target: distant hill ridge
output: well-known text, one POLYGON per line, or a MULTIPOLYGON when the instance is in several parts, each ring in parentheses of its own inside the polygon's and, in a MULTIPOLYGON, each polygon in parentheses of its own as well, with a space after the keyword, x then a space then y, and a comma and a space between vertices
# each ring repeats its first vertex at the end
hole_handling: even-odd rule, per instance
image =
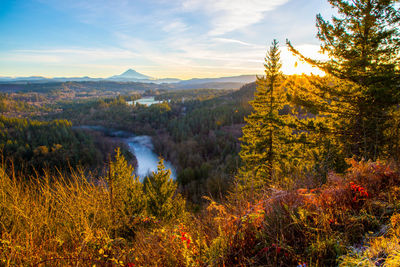
POLYGON ((178 89, 214 88, 215 89, 232 89, 239 88, 244 84, 252 82, 256 80, 256 75, 244 75, 227 77, 213 78, 195 78, 187 80, 182 80, 174 78, 166 78, 158 79, 138 72, 133 69, 129 69, 121 74, 112 76, 107 78, 92 78, 87 76, 81 77, 60 77, 48 78, 40 76, 20 77, 0 77, 0 83, 15 84, 35 83, 39 84, 43 83, 64 82, 131 82, 159 84, 169 84, 178 89))

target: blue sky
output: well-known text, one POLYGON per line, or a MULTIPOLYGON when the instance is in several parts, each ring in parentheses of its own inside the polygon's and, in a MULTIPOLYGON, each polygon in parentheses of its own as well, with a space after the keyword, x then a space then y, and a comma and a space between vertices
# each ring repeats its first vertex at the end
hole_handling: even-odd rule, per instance
POLYGON ((315 14, 320 13, 328 19, 333 11, 326 0, 89 0, 0 0, 0 76, 24 76, 39 75, 49 77, 65 77, 78 76, 107 77, 132 68, 139 72, 158 78, 169 77, 183 78, 233 76, 233 75, 263 73, 263 59, 271 41, 275 38, 280 41, 282 48, 283 71, 287 73, 296 72, 294 65, 295 60, 286 50, 284 46, 286 37, 305 54, 314 55, 318 49, 320 42, 316 39, 315 14))

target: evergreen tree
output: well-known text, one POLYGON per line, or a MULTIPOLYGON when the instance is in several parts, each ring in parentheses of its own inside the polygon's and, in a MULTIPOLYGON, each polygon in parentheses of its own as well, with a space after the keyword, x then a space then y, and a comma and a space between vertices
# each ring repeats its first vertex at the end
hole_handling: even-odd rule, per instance
POLYGON ((147 180, 145 184, 145 190, 148 200, 148 213, 161 219, 169 220, 178 217, 183 213, 185 208, 185 202, 179 193, 177 193, 177 184, 172 180, 171 176, 171 172, 169 169, 165 169, 164 163, 161 157, 157 168, 157 172, 153 172, 151 176, 147 180))
POLYGON ((318 37, 322 43, 320 48, 331 58, 327 61, 319 61, 304 57, 288 42, 289 48, 302 59, 324 71, 328 76, 324 78, 316 77, 310 82, 311 87, 298 87, 294 99, 325 119, 325 124, 330 134, 341 140, 343 156, 355 155, 367 159, 374 159, 385 154, 390 144, 394 142, 387 133, 390 127, 389 121, 393 121, 391 114, 395 114, 400 98, 400 80, 399 69, 400 35, 399 31, 400 15, 394 0, 355 0, 351 1, 337 0, 329 0, 330 4, 337 10, 339 17, 333 17, 331 22, 324 20, 321 15, 317 15, 318 37))
POLYGON ((281 70, 280 53, 277 41, 274 39, 265 59, 265 77, 257 77, 257 89, 254 100, 250 102, 254 110, 245 120, 247 124, 242 130, 243 134, 240 154, 243 164, 239 174, 246 180, 246 186, 259 187, 273 181, 276 177, 277 171, 281 171, 285 169, 285 165, 294 157, 294 143, 295 135, 292 134, 292 130, 289 126, 291 119, 289 114, 283 115, 282 111, 287 103, 287 96, 283 84, 284 78, 281 70))
POLYGON ((127 162, 121 153, 119 147, 116 150, 115 160, 110 162, 109 169, 109 174, 107 178, 107 181, 109 185, 110 199, 111 210, 113 214, 113 226, 117 229, 125 231, 130 227, 130 223, 134 216, 143 214, 146 210, 147 200, 143 190, 143 184, 139 181, 139 177, 134 175, 134 168, 130 165, 127 162))

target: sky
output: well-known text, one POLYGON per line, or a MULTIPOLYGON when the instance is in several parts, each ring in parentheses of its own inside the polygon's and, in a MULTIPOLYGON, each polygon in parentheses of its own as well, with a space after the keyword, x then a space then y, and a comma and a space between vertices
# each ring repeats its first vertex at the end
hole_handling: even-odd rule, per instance
POLYGON ((320 43, 316 37, 315 17, 319 12, 328 20, 334 12, 326 0, 0 0, 0 76, 13 76, 78 77, 82 76, 99 77, 107 77, 121 73, 130 68, 147 75, 157 78, 178 78, 182 79, 231 76, 247 74, 262 74, 265 55, 273 39, 278 39, 281 49, 282 69, 284 73, 291 74, 311 71, 310 67, 298 62, 287 50, 284 40, 289 39, 296 48, 307 56, 322 57, 318 53, 320 43))

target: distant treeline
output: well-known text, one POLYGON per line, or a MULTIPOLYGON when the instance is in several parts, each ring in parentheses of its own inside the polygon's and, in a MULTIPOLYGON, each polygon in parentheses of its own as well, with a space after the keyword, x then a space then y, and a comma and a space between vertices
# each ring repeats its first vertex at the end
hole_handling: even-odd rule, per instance
MULTIPOLYGON (((15 171, 31 174, 37 172, 41 174, 44 168, 50 171, 69 171, 70 167, 75 168, 79 166, 91 168, 101 168, 104 162, 107 158, 106 152, 113 152, 113 148, 109 141, 99 136, 92 136, 83 131, 73 129, 71 123, 65 120, 57 120, 46 122, 25 119, 11 118, 0 116, 0 153, 6 166, 12 162, 15 171)), ((125 151, 125 156, 129 156, 125 151)))
POLYGON ((48 109, 38 106, 33 105, 22 100, 18 100, 10 97, 9 95, 0 93, 0 112, 4 114, 5 113, 32 113, 40 111, 44 111, 48 110, 48 109))
POLYGON ((140 91, 169 89, 174 88, 168 84, 155 84, 151 83, 129 82, 122 82, 100 81, 84 81, 82 82, 60 82, 38 83, 29 83, 31 82, 23 83, 0 83, 0 92, 33 92, 48 93, 52 91, 62 90, 69 89, 75 91, 86 91, 90 90, 103 91, 119 91, 122 93, 126 93, 132 91, 140 91))
POLYGON ((223 89, 221 90, 230 89, 236 89, 243 85, 243 82, 208 82, 191 84, 191 83, 186 84, 176 83, 165 83, 159 84, 153 83, 131 82, 101 81, 72 81, 70 82, 26 82, 10 83, 0 82, 0 92, 6 93, 21 92, 21 93, 26 92, 49 93, 54 91, 65 90, 71 90, 77 92, 93 91, 104 92, 109 91, 118 92, 122 94, 128 94, 133 91, 143 92, 150 91, 154 92, 166 90, 186 90, 206 88, 223 89))

